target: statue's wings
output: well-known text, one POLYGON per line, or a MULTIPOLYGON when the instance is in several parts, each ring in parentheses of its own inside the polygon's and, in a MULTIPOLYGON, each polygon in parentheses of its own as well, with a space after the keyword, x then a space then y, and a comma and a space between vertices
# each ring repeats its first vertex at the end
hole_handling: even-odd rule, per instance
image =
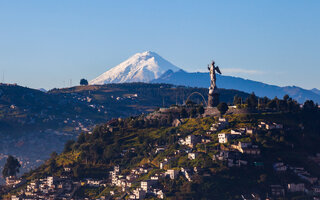
POLYGON ((218 66, 216 67, 216 71, 220 74, 222 74, 218 66))

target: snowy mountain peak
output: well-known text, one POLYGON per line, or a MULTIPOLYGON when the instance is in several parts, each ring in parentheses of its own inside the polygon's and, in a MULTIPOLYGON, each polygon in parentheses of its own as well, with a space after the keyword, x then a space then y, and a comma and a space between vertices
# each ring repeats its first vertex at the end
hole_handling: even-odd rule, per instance
POLYGON ((181 69, 161 57, 156 52, 146 51, 141 53, 137 53, 125 61, 107 71, 98 77, 89 82, 91 85, 95 85, 111 83, 136 82, 149 82, 160 77, 164 73, 169 70, 177 71, 181 69))

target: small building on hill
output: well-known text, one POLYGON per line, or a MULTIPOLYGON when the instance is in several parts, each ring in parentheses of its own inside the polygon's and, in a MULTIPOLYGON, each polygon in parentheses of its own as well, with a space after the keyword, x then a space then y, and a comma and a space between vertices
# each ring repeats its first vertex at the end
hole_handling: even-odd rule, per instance
POLYGON ((231 134, 223 133, 219 133, 218 135, 219 143, 223 143, 221 144, 225 143, 230 142, 231 138, 231 134))
POLYGON ((196 159, 197 155, 197 153, 188 153, 188 159, 192 160, 196 159))
POLYGON ((169 176, 171 178, 169 179, 173 179, 177 178, 177 176, 179 172, 179 171, 174 169, 170 169, 165 172, 165 176, 169 176))
POLYGON ((191 135, 187 136, 185 140, 185 144, 192 148, 199 142, 199 137, 195 135, 191 135))
POLYGON ((177 127, 181 125, 182 123, 180 119, 175 119, 172 123, 173 128, 174 127, 177 127))

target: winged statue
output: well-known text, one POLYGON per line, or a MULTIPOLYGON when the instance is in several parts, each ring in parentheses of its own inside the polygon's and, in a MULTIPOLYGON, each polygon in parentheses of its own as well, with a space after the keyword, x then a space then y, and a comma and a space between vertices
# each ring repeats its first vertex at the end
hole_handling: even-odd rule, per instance
POLYGON ((216 73, 217 71, 220 75, 221 73, 221 72, 218 66, 215 66, 215 62, 213 60, 210 67, 208 64, 208 69, 210 72, 210 77, 211 81, 210 88, 208 89, 214 90, 216 87, 216 73))

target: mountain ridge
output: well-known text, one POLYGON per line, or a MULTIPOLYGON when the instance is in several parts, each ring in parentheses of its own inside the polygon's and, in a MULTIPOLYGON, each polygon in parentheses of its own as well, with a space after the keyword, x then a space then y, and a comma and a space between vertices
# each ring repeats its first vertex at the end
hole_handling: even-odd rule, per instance
MULTIPOLYGON (((208 88, 210 82, 208 73, 202 72, 187 72, 171 63, 160 56, 156 52, 146 51, 144 52, 135 54, 125 61, 114 67, 108 70, 104 73, 91 81, 90 80, 90 85, 101 85, 111 83, 127 83, 134 82, 157 83, 164 83, 176 85, 182 85, 192 87, 208 88)), ((217 75, 217 84, 219 88, 232 89, 243 91, 247 93, 252 93, 252 92, 261 97, 267 96, 268 98, 272 98, 276 97, 281 98, 285 95, 288 94, 299 102, 302 103, 307 100, 312 100, 320 104, 320 90, 315 88, 311 90, 304 89, 296 86, 288 86, 282 87, 261 82, 237 77, 221 75, 217 75)))
POLYGON ((319 95, 320 95, 320 90, 316 88, 312 88, 314 89, 311 89, 311 91, 319 95))
MULTIPOLYGON (((238 77, 226 76, 217 74, 217 84, 219 88, 232 89, 243 91, 249 93, 253 92, 257 95, 261 97, 267 96, 269 98, 273 98, 276 96, 280 98, 287 94, 295 99, 302 104, 305 101, 310 99, 318 103, 320 102, 320 95, 311 90, 307 90, 296 86, 290 86, 280 87, 275 85, 271 85, 257 81, 255 81, 238 77)), ((204 72, 187 72, 183 70, 175 72, 168 70, 160 78, 150 81, 153 83, 165 83, 177 85, 183 85, 193 87, 203 87, 208 88, 210 82, 208 73, 204 72)))

